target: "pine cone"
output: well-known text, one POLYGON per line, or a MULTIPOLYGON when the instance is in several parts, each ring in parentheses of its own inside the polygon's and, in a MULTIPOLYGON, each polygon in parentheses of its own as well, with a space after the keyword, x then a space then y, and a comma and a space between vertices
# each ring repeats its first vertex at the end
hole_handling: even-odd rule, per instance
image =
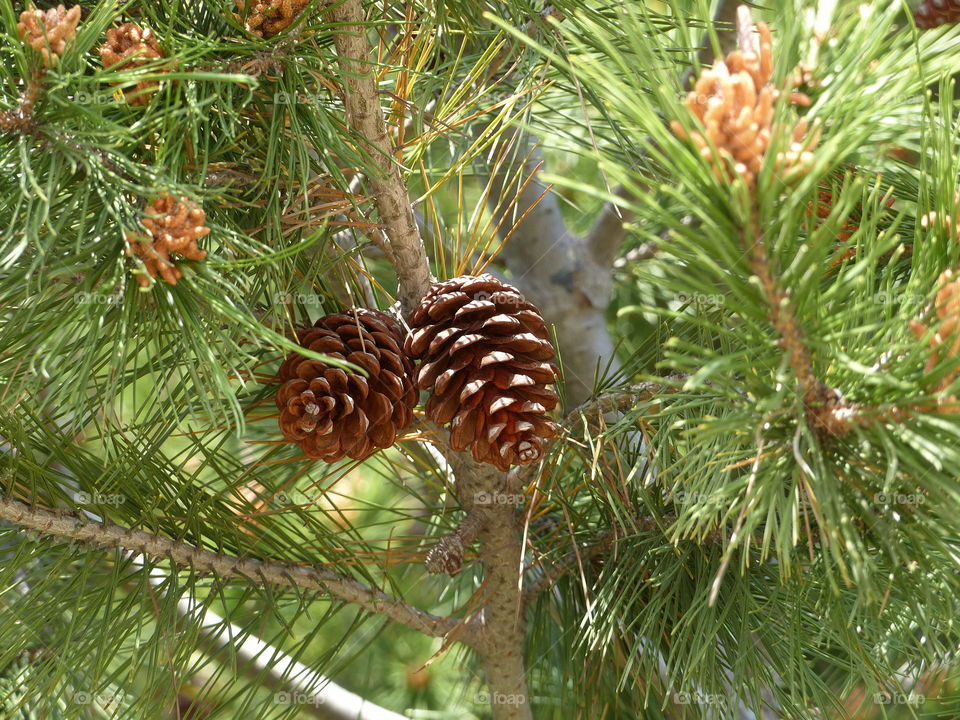
POLYGON ((74 38, 81 15, 81 7, 77 4, 68 11, 63 4, 45 11, 33 9, 22 12, 17 27, 21 38, 35 50, 41 54, 43 65, 49 67, 57 64, 59 57, 63 55, 66 44, 74 38))
MULTIPOLYGON (((133 69, 165 57, 153 32, 148 28, 144 29, 131 21, 107 30, 106 39, 99 50, 104 68, 120 71, 133 69)), ((146 106, 159 85, 157 81, 146 80, 137 83, 135 87, 125 89, 124 94, 129 104, 133 105, 146 106)), ((155 71, 166 71, 159 68, 155 71)))
POLYGON ((916 25, 921 29, 929 29, 960 21, 960 0, 927 0, 919 5, 914 14, 916 25))
MULTIPOLYGON (((149 237, 127 234, 126 239, 128 243, 127 255, 139 257, 143 262, 150 277, 155 279, 158 273, 170 284, 175 284, 182 274, 169 258, 172 252, 190 260, 201 261, 206 257, 206 252, 198 248, 196 240, 211 232, 205 224, 205 212, 183 196, 179 201, 168 195, 159 198, 149 205, 141 222, 148 232, 149 237)), ((137 275, 140 286, 149 286, 150 280, 144 275, 137 275)))
MULTIPOLYGON (((735 50, 702 72, 685 103, 703 130, 687 133, 681 123, 674 121, 671 126, 675 134, 682 139, 692 141, 702 157, 712 165, 714 176, 719 180, 730 181, 739 175, 749 187, 754 187, 766 154, 774 138, 789 133, 790 143, 776 158, 776 165, 782 173, 803 172, 812 160, 812 150, 820 140, 818 131, 808 135, 806 118, 800 118, 793 128, 774 126, 775 102, 781 91, 770 83, 773 73, 772 36, 766 24, 761 22, 755 26, 760 36, 759 52, 735 50)), ((802 93, 790 93, 790 101, 797 105, 810 105, 810 99, 802 93)))
POLYGON ((459 277, 434 285, 409 318, 411 332, 404 346, 409 356, 424 359, 417 373, 418 388, 433 391, 426 407, 427 415, 439 425, 451 425, 451 446, 459 451, 469 446, 476 461, 492 463, 505 472, 511 465, 533 463, 543 455, 542 440, 556 435, 556 427, 545 415, 559 403, 557 393, 547 386, 557 381, 557 368, 549 362, 555 356, 545 324, 538 310, 514 288, 489 275, 459 277))
POLYGON ((234 0, 240 13, 235 15, 238 21, 242 23, 247 31, 258 37, 268 37, 278 34, 291 25, 301 11, 310 4, 310 0, 234 0))
POLYGON ((275 397, 280 414, 279 425, 285 439, 299 445, 307 456, 331 462, 347 457, 362 461, 378 449, 392 446, 398 433, 411 423, 418 396, 412 381, 413 365, 402 349, 402 331, 399 323, 386 313, 365 309, 352 309, 345 312, 326 315, 310 327, 300 328, 297 333, 297 343, 313 351, 350 362, 366 370, 367 377, 293 353, 286 358, 277 374, 282 384, 275 397))

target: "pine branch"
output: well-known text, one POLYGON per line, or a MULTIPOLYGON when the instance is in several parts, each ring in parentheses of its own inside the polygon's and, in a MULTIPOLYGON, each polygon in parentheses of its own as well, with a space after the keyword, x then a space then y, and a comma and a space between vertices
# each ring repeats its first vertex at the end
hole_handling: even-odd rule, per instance
MULTIPOLYGON (((647 381, 600 394, 575 408, 566 415, 563 424, 569 427, 585 418, 589 422, 593 419, 615 412, 621 412, 631 409, 639 403, 645 402, 662 393, 679 391, 679 387, 662 381, 647 381)), ((664 379, 682 382, 686 377, 681 375, 672 375, 664 379)))
POLYGON ((230 557, 198 548, 188 544, 142 531, 110 524, 98 524, 37 508, 4 496, 0 500, 0 518, 27 530, 33 530, 43 535, 69 539, 108 548, 120 548, 158 560, 166 559, 179 566, 191 568, 199 573, 211 573, 223 578, 235 578, 284 587, 295 587, 320 592, 342 602, 358 605, 373 614, 382 616, 408 628, 433 637, 444 637, 459 627, 456 639, 471 645, 470 635, 462 633, 462 620, 450 617, 444 618, 427 613, 381 591, 370 588, 354 580, 323 569, 259 559, 230 557))
POLYGON ((486 671, 494 720, 531 720, 532 715, 523 656, 526 632, 521 591, 523 549, 513 504, 489 500, 503 495, 507 476, 488 465, 478 465, 465 453, 451 453, 448 457, 455 474, 458 497, 469 517, 475 517, 478 524, 479 555, 484 567, 482 613, 477 619, 475 646, 480 654, 486 671))
POLYGON ((390 261, 397 273, 402 312, 406 314, 416 306, 431 284, 432 278, 425 250, 387 130, 379 96, 375 71, 369 60, 372 48, 367 38, 362 3, 358 0, 346 0, 330 10, 329 19, 344 25, 334 34, 339 66, 344 74, 343 93, 348 125, 362 140, 369 155, 371 192, 389 243, 387 247, 390 261))

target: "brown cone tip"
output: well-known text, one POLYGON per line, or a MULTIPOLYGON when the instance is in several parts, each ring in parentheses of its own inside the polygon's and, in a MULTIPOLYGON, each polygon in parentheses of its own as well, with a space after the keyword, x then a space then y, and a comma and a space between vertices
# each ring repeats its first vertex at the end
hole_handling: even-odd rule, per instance
POLYGON ((559 398, 550 386, 557 381, 558 369, 550 362, 555 355, 543 317, 516 289, 488 274, 477 276, 463 276, 435 284, 409 317, 411 331, 404 348, 411 357, 423 360, 417 372, 417 387, 433 392, 425 407, 428 416, 437 424, 451 427, 451 446, 458 451, 469 447, 475 460, 492 464, 505 472, 511 466, 535 462, 543 456, 543 440, 556 435, 556 427, 546 414, 557 406, 559 398))
POLYGON ((282 384, 275 397, 280 414, 279 425, 285 439, 298 445, 308 457, 332 462, 348 457, 357 460, 366 459, 379 449, 391 446, 399 433, 412 422, 417 393, 412 381, 413 365, 402 349, 402 331, 398 322, 388 314, 373 310, 355 308, 322 317, 312 326, 297 330, 297 343, 312 351, 355 364, 367 371, 367 376, 308 358, 296 352, 290 354, 281 365, 278 375, 282 384))

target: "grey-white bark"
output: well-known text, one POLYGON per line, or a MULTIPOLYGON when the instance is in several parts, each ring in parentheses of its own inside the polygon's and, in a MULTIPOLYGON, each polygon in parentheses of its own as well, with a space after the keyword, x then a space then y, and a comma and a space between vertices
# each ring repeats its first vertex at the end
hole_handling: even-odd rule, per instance
MULTIPOLYGON (((535 140, 528 134, 515 129, 507 129, 488 157, 491 175, 490 207, 502 236, 510 235, 499 255, 509 274, 509 280, 527 299, 539 308, 547 322, 554 328, 562 362, 566 403, 569 408, 583 403, 594 393, 595 379, 620 370, 605 317, 612 290, 611 260, 600 264, 585 239, 570 231, 564 222, 556 197, 540 179, 538 170, 543 161, 535 140)), ((622 237, 622 228, 613 233, 622 237)))

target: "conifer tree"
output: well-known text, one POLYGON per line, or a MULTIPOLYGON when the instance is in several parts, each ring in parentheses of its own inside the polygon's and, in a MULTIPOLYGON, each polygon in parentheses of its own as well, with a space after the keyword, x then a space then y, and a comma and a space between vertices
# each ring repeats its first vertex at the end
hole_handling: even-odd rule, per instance
POLYGON ((0 709, 4 718, 724 718, 960 717, 960 278, 960 132, 953 79, 960 70, 960 16, 951 2, 801 0, 748 7, 724 0, 670 0, 649 3, 311 0, 83 0, 77 5, 0 0, 0 56, 0 709))

